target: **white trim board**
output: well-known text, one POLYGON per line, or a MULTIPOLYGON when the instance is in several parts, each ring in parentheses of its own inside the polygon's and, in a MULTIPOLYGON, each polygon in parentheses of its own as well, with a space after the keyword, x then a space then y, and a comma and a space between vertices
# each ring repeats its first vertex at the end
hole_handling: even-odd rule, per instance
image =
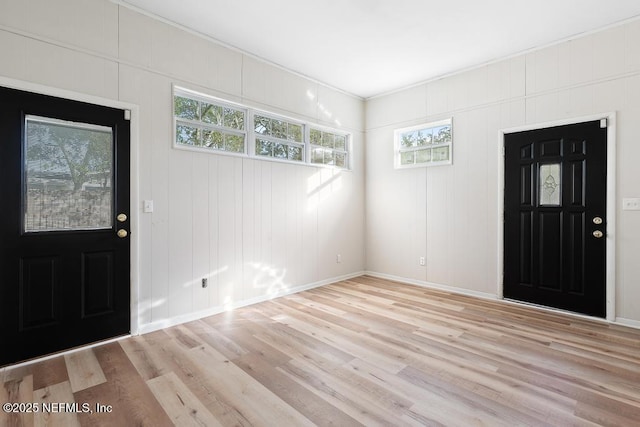
POLYGON ((436 290, 444 291, 456 294, 497 301, 498 297, 496 295, 489 293, 475 291, 463 288, 426 281, 407 278, 373 271, 366 271, 364 274, 383 279, 392 280, 398 282, 436 290))
POLYGON ((45 95, 79 101, 119 109, 131 111, 130 124, 130 213, 131 229, 137 232, 130 233, 131 263, 130 271, 131 279, 130 290, 131 294, 130 309, 131 316, 130 325, 130 332, 133 336, 138 333, 139 323, 139 288, 140 284, 139 271, 139 261, 140 257, 139 250, 140 245, 138 229, 139 229, 140 212, 139 185, 139 111, 138 105, 111 99, 76 92, 0 76, 0 86, 45 95))
POLYGON ((613 320, 605 319, 540 305, 512 300, 503 298, 493 294, 469 290, 452 286, 412 279, 371 271, 365 271, 364 274, 383 279, 392 280, 401 284, 408 284, 423 287, 429 289, 449 292, 458 295, 462 295, 500 302, 501 303, 534 309, 554 314, 562 314, 579 319, 583 319, 600 323, 640 329, 640 321, 617 317, 613 320))
POLYGON ((498 299, 503 299, 504 243, 504 231, 503 227, 504 211, 504 181, 505 177, 504 164, 504 152, 505 134, 573 124, 604 119, 607 119, 607 200, 606 267, 606 320, 612 323, 616 322, 616 215, 616 178, 617 174, 616 165, 616 112, 609 112, 548 122, 528 124, 516 127, 501 129, 498 136, 499 142, 498 183, 498 209, 497 228, 498 232, 497 263, 497 275, 500 279, 498 283, 497 292, 498 299))
POLYGON ((338 276, 307 284, 298 286, 291 288, 286 291, 270 296, 263 296, 241 301, 228 305, 221 305, 196 312, 172 317, 141 325, 139 329, 139 334, 144 334, 196 320, 211 316, 227 311, 271 300, 277 298, 345 280, 352 279, 352 278, 362 276, 366 272, 360 271, 354 273, 338 276))
POLYGON ((627 327, 638 329, 640 329, 640 321, 618 317, 617 316, 614 323, 620 325, 627 327))

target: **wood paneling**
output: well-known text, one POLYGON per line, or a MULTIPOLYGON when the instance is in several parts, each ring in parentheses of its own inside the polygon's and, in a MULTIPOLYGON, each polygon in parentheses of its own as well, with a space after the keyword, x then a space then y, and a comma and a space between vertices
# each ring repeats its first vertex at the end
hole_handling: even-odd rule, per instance
POLYGON ((132 215, 134 237, 138 240, 140 328, 148 330, 204 310, 215 310, 227 303, 238 303, 269 296, 272 289, 307 285, 364 270, 364 201, 361 195, 364 191, 364 110, 362 100, 180 29, 107 0, 62 0, 55 6, 37 1, 2 3, 0 38, 0 76, 137 105, 133 123, 140 137, 133 147, 137 194, 136 201, 154 200, 154 212, 132 215), (308 177, 330 169, 203 153, 190 153, 172 148, 172 88, 173 84, 295 118, 354 132, 354 169, 342 183, 342 188, 333 190, 343 197, 311 202, 308 177), (339 218, 343 228, 335 229, 318 222, 319 217, 339 218), (209 277, 209 286, 204 290, 200 285, 202 277, 209 277), (344 256, 341 265, 334 262, 337 252, 344 256), (322 246, 321 238, 332 242, 332 247, 322 246))
MULTIPOLYGON (((616 111, 616 192, 618 196, 635 193, 640 175, 634 161, 640 154, 640 124, 629 117, 637 117, 640 104, 640 45, 632 43, 640 37, 640 20, 635 20, 619 26, 460 73, 366 100, 366 267, 368 271, 424 283, 432 283, 495 295, 497 283, 502 282, 501 201, 503 197, 500 173, 502 140, 499 132, 512 128, 616 111), (426 169, 426 178, 422 179, 420 168, 400 172, 393 169, 391 141, 394 129, 451 116, 454 124, 453 166, 426 169), (419 218, 424 209, 416 194, 427 195, 427 237, 415 232, 413 223, 403 223, 403 218, 419 218), (418 268, 421 245, 427 241, 426 268, 418 268)), ((620 211, 619 201, 609 207, 617 206, 616 241, 616 317, 635 326, 640 319, 640 287, 635 285, 640 274, 640 265, 637 261, 639 226, 632 212, 620 211)), ((580 185, 574 185, 572 202, 577 205, 583 203, 580 185)), ((585 152, 581 142, 575 141, 571 151, 576 154, 585 152)), ((531 158, 531 151, 522 153, 522 159, 531 158)), ((580 173, 579 163, 575 164, 574 176, 580 173)))
MULTIPOLYGON (((258 425, 262 426, 337 425, 478 425, 631 426, 640 418, 640 331, 503 302, 479 299, 363 276, 143 335, 75 353, 82 372, 67 363, 64 375, 60 375, 62 357, 4 371, 0 377, 2 402, 64 402, 89 403, 94 413, 35 414, 37 422, 89 425, 258 425), (86 384, 72 392, 75 377, 92 368, 107 381, 96 385, 86 384), (97 404, 112 405, 112 412, 97 413, 97 404)), ((33 425, 34 416, 0 413, 0 425, 33 425)))

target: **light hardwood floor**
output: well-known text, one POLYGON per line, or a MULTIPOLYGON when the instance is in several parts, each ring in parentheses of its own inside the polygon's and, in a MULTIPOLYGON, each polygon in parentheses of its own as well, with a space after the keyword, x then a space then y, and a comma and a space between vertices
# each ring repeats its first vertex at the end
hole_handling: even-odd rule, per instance
POLYGON ((265 302, 171 328, 4 371, 0 377, 0 402, 39 403, 72 402, 87 404, 93 413, 62 413, 0 414, 0 425, 165 426, 233 426, 376 425, 539 426, 640 425, 640 331, 504 303, 477 299, 364 276, 265 302), (95 412, 96 403, 112 406, 112 412, 95 412))

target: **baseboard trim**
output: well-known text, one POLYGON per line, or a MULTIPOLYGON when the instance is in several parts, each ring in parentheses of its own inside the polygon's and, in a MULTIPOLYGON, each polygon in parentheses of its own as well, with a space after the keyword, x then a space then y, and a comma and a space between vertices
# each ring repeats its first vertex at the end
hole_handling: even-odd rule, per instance
POLYGON ((640 329, 640 321, 634 320, 632 319, 628 319, 620 317, 616 317, 614 323, 624 326, 633 328, 637 329, 640 329))
POLYGON ((499 299, 495 294, 480 292, 466 289, 432 282, 413 279, 371 271, 366 271, 365 274, 375 277, 405 283, 422 287, 444 291, 459 294, 476 297, 484 299, 495 300, 499 299))
POLYGON ((636 329, 640 329, 640 321, 618 317, 614 320, 610 320, 557 309, 550 307, 546 307, 528 303, 501 298, 494 294, 486 293, 425 281, 418 280, 371 271, 365 271, 364 274, 380 278, 423 287, 438 290, 445 291, 457 294, 504 302, 503 303, 533 308, 546 312, 562 314, 582 319, 603 323, 628 327, 636 329))
POLYGON ((346 275, 334 277, 311 283, 294 287, 282 292, 273 295, 256 297, 251 299, 240 301, 229 306, 218 306, 192 313, 172 317, 141 325, 137 328, 140 335, 192 321, 218 314, 230 310, 255 304, 276 298, 300 292, 340 281, 351 279, 365 274, 364 270, 346 275))

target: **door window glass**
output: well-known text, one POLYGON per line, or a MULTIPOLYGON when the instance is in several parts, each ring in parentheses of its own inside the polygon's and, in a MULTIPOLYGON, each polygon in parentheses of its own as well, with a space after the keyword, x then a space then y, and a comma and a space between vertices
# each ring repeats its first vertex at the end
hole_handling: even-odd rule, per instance
POLYGON ((551 164, 544 164, 540 165, 539 176, 539 205, 544 206, 560 206, 561 180, 561 172, 560 163, 555 163, 551 164))
POLYGON ((34 116, 27 116, 25 125, 24 232, 103 229, 112 227, 113 134, 111 128, 102 126, 64 121, 34 116))

